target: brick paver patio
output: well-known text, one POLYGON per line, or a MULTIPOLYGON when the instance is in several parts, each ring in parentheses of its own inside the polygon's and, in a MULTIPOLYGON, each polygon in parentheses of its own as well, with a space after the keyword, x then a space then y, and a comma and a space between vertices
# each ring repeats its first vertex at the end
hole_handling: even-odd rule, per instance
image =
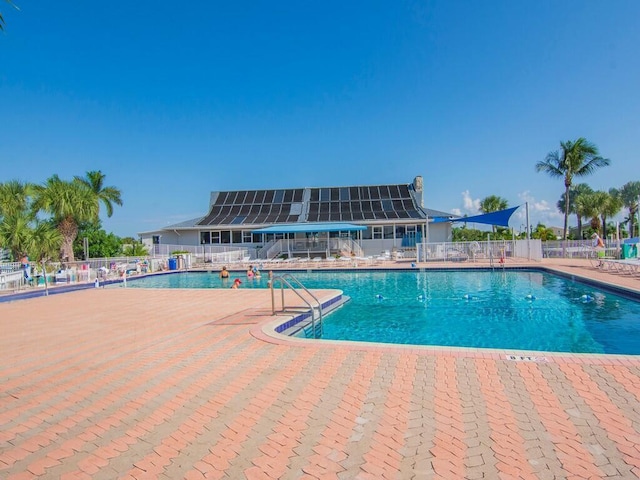
MULTIPOLYGON (((0 479, 107 479, 196 479, 200 478, 259 479, 386 479, 639 478, 640 470, 640 358, 631 356, 545 355, 547 362, 508 360, 502 352, 476 350, 387 347, 273 339, 261 325, 272 319, 268 290, 147 290, 118 288, 91 290, 0 304, 0 479)), ((557 263, 559 269, 598 276, 579 265, 557 263)), ((609 278, 634 287, 640 280, 609 278)))

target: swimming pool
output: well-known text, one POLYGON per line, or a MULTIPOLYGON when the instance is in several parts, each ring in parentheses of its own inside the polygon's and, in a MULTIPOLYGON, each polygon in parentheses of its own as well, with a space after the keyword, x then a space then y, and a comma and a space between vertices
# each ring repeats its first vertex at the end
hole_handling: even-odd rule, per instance
MULTIPOLYGON (((583 353, 640 354, 640 302, 579 282, 542 271, 530 270, 468 270, 424 271, 397 271, 296 272, 295 276, 308 288, 335 288, 343 290, 352 301, 324 318, 323 339, 349 340, 388 343, 583 353)), ((149 277, 129 282, 129 287, 164 288, 221 288, 230 285, 228 280, 223 284, 216 273, 182 273, 149 277)), ((236 273, 243 281, 242 288, 267 288, 266 276, 252 281, 236 273)))

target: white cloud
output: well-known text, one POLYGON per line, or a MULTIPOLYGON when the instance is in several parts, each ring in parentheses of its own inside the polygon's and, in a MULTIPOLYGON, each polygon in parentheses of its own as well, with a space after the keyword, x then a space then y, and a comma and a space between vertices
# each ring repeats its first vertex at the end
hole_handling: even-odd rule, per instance
POLYGON ((474 199, 472 198, 469 190, 464 190, 461 194, 463 198, 463 208, 466 212, 474 215, 480 212, 480 199, 474 199))
POLYGON ((462 216, 462 212, 461 209, 457 208, 454 208, 450 210, 451 213, 456 216, 462 216))
MULTIPOLYGON (((525 191, 518 194, 519 199, 524 202, 528 203, 529 209, 529 220, 531 225, 535 227, 539 223, 548 226, 562 226, 564 218, 563 214, 558 211, 555 204, 551 204, 545 200, 537 200, 531 195, 529 191, 525 191)), ((516 213, 515 218, 520 222, 526 222, 526 208, 521 208, 516 213)))

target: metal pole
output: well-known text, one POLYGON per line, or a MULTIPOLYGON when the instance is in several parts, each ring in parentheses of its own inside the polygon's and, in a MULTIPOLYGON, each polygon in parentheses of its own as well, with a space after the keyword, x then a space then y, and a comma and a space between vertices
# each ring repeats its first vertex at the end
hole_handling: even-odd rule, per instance
POLYGON ((638 232, 638 236, 640 237, 640 196, 639 194, 637 201, 637 209, 636 207, 637 219, 636 228, 638 232))
POLYGON ((48 296, 49 293, 48 290, 47 274, 45 266, 45 262, 46 261, 42 260, 42 264, 44 280, 45 291, 45 295, 48 296))
POLYGON ((526 219, 527 237, 527 247, 528 261, 531 261, 531 256, 530 239, 531 233, 530 229, 529 216, 529 211, 528 202, 525 202, 526 219))
POLYGON ((274 287, 273 283, 274 284, 273 274, 270 270, 269 275, 269 284, 271 296, 272 310, 272 315, 275 315, 275 304, 274 287))

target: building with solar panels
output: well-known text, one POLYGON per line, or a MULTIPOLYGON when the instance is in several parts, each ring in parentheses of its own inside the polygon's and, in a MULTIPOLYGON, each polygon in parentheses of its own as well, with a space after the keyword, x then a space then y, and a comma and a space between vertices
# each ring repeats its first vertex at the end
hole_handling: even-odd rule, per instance
POLYGON ((451 223, 443 220, 454 218, 452 214, 425 208, 423 204, 423 180, 419 175, 412 183, 359 186, 311 187, 283 189, 223 191, 211 192, 207 215, 140 235, 147 245, 222 246, 243 248, 254 258, 273 258, 277 256, 321 256, 354 254, 363 255, 378 255, 382 252, 409 250, 424 239, 430 242, 451 242, 451 223))

